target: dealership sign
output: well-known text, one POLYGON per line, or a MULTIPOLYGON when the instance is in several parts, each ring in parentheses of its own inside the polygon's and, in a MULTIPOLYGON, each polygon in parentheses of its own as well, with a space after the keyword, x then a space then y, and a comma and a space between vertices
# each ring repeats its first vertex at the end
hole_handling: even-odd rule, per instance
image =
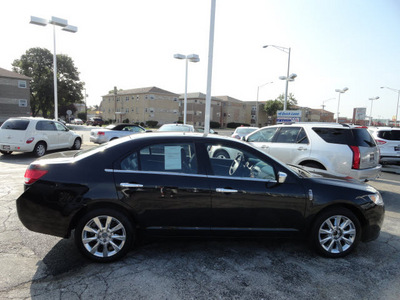
POLYGON ((299 122, 301 121, 301 117, 302 111, 300 110, 288 110, 284 111, 280 110, 278 111, 277 112, 277 123, 284 123, 299 122))

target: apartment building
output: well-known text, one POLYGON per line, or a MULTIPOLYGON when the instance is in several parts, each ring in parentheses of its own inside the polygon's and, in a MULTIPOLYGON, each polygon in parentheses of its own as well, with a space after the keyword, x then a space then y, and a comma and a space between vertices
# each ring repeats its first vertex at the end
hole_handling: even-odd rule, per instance
POLYGON ((0 68, 0 124, 4 122, 7 118, 13 117, 30 116, 31 112, 30 105, 30 82, 31 78, 2 68, 0 68))
POLYGON ((103 98, 100 105, 100 109, 103 120, 116 120, 117 123, 127 120, 130 122, 140 122, 138 123, 154 120, 158 121, 159 126, 166 123, 171 123, 179 121, 180 115, 180 108, 179 95, 156 87, 149 87, 145 88, 141 88, 125 90, 120 90, 114 89, 114 92, 108 94, 102 97, 103 98))
MULTIPOLYGON (((205 111, 206 95, 202 93, 198 92, 199 93, 187 93, 187 112, 186 119, 187 123, 196 126, 203 127, 205 118, 205 111)), ((221 124, 222 108, 222 100, 216 97, 211 97, 210 117, 210 121, 217 122, 221 124)), ((183 121, 184 105, 184 94, 179 95, 180 107, 180 121, 183 121)))

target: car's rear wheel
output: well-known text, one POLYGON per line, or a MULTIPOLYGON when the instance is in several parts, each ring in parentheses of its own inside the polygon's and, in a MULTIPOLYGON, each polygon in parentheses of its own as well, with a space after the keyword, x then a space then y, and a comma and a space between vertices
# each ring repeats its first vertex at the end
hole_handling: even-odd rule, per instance
POLYGON ((11 155, 12 153, 12 151, 6 151, 0 150, 0 153, 4 155, 11 155))
POLYGON ((361 226, 359 221, 355 215, 350 210, 343 208, 336 208, 327 211, 318 216, 313 226, 311 234, 311 240, 318 253, 326 257, 335 258, 344 257, 354 250, 359 242, 361 235, 361 226))
POLYGON ((128 217, 124 214, 113 209, 100 208, 89 212, 79 221, 75 230, 75 242, 78 248, 84 255, 93 260, 99 262, 109 262, 117 260, 123 257, 130 249, 134 240, 134 228, 128 217))
POLYGON ((81 140, 78 138, 76 138, 72 147, 73 150, 79 150, 81 146, 81 140))
POLYGON ((40 157, 44 155, 45 155, 46 151, 46 147, 45 143, 41 142, 40 142, 36 144, 34 148, 33 152, 35 156, 40 157))

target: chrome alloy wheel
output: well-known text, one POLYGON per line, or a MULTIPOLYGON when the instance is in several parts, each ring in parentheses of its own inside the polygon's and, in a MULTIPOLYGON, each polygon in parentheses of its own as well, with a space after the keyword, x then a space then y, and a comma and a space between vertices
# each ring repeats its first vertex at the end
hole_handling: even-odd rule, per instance
POLYGON ((341 215, 334 215, 325 220, 321 225, 319 229, 318 236, 319 242, 322 248, 326 251, 333 254, 345 252, 352 246, 355 241, 357 232, 356 231, 356 227, 352 220, 345 216, 341 215))
POLYGON ((105 258, 106 257, 111 257, 117 254, 124 246, 127 237, 125 228, 119 220, 111 216, 101 215, 93 218, 87 222, 82 231, 82 243, 88 252, 97 257, 105 258))

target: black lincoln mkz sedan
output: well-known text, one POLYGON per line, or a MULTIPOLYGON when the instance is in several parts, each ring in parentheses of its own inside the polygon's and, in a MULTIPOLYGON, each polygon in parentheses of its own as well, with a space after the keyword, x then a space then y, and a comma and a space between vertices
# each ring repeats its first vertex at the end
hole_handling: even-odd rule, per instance
POLYGON ((193 236, 280 236, 309 238, 317 252, 328 257, 343 257, 352 251, 360 241, 371 241, 379 236, 384 216, 384 206, 380 193, 370 186, 350 178, 327 176, 312 173, 300 167, 284 165, 261 151, 239 140, 197 133, 154 133, 132 135, 83 151, 62 152, 48 155, 32 163, 25 172, 25 191, 17 200, 18 215, 23 224, 30 230, 66 238, 75 230, 75 239, 78 249, 86 256, 96 261, 107 262, 121 258, 129 251, 139 231, 154 235, 193 236), (234 159, 212 157, 213 147, 223 148, 234 155, 234 159))

